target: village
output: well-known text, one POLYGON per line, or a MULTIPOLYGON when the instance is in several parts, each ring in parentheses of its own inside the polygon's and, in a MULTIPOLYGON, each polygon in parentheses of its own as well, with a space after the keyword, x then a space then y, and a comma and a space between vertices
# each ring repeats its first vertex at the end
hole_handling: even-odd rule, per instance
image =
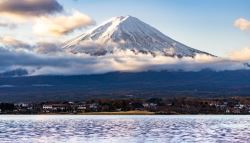
POLYGON ((139 113, 148 114, 148 113, 155 114, 250 114, 250 98, 244 97, 218 98, 205 98, 183 97, 177 97, 175 98, 171 98, 163 99, 159 98, 141 99, 94 99, 78 102, 67 101, 61 102, 63 101, 57 102, 53 101, 49 102, 33 103, 0 103, 0 114, 90 114, 113 113, 119 114, 134 111, 133 114, 139 113))

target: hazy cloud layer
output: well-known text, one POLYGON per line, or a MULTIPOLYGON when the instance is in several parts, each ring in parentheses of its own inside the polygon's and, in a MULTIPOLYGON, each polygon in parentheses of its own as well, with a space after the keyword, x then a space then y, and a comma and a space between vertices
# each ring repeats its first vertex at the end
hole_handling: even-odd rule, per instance
POLYGON ((78 29, 80 29, 87 26, 95 24, 94 20, 88 16, 84 14, 77 11, 74 11, 72 15, 66 16, 48 17, 42 17, 36 20, 35 24, 33 27, 33 32, 36 34, 46 36, 46 35, 53 36, 60 36, 71 33, 72 32, 78 29))
POLYGON ((31 51, 33 52, 28 52, 24 50, 15 51, 4 48, 0 48, 0 72, 16 69, 22 68, 28 70, 29 75, 65 75, 88 74, 96 74, 117 71, 126 71, 133 72, 153 70, 159 71, 162 70, 168 70, 173 71, 177 70, 192 71, 197 71, 209 68, 217 71, 226 70, 247 69, 243 63, 219 58, 212 57, 205 55, 198 55, 194 58, 187 57, 182 59, 163 56, 158 56, 154 57, 149 54, 140 54, 135 55, 132 51, 121 51, 117 53, 112 54, 108 54, 104 56, 92 56, 84 54, 68 54, 61 51, 59 49, 56 45, 40 43, 39 45, 33 49, 40 49, 31 51), (46 54, 52 51, 53 54, 46 54), (40 53, 36 52, 40 50, 40 53))
POLYGON ((1 0, 0 3, 0 15, 6 17, 13 19, 20 19, 30 17, 35 17, 39 16, 48 15, 63 11, 63 6, 59 4, 56 0, 1 0))
POLYGON ((0 29, 1 27, 6 28, 13 29, 17 27, 17 25, 13 23, 8 22, 0 21, 0 29))
POLYGON ((241 18, 237 19, 234 23, 234 26, 238 28, 243 31, 250 31, 250 21, 243 18, 241 18))
POLYGON ((60 46, 62 44, 58 43, 42 42, 38 42, 33 50, 37 53, 40 54, 54 55, 57 54, 55 55, 62 53, 63 51, 62 47, 61 49, 60 46))

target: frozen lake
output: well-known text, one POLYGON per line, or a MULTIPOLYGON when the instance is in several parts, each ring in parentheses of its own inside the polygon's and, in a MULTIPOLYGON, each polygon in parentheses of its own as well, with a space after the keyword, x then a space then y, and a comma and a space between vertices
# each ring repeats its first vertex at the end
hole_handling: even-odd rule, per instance
POLYGON ((122 115, 120 116, 116 115, 112 116, 94 115, 26 115, 0 115, 0 142, 17 143, 43 143, 64 142, 75 143, 73 142, 86 143, 90 142, 99 143, 117 143, 115 142, 124 143, 146 143, 157 142, 162 143, 171 142, 175 143, 186 142, 199 142, 203 143, 208 142, 208 143, 215 142, 230 142, 245 143, 250 142, 250 116, 213 115, 182 115, 160 116, 155 116, 151 115, 147 116, 122 115))

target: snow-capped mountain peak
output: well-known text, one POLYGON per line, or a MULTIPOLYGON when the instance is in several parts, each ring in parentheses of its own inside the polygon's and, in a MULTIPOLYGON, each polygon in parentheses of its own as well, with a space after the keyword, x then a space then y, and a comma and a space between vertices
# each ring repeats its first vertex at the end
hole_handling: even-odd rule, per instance
POLYGON ((67 42, 62 47, 69 52, 76 53, 85 53, 93 55, 104 55, 108 53, 112 53, 123 50, 132 50, 135 54, 138 53, 151 54, 155 56, 160 55, 172 56, 183 57, 187 56, 192 57, 199 53, 210 55, 210 54, 189 47, 176 41, 165 35, 158 30, 136 18, 131 16, 120 16, 118 17, 114 17, 93 29, 88 31, 81 35, 67 42))

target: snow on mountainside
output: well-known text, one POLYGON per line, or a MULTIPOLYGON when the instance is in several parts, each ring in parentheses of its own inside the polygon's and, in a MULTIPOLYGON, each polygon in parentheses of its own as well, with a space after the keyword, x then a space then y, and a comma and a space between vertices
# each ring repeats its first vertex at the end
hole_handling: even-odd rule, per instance
POLYGON ((102 24, 91 30, 71 40, 64 43, 63 47, 67 52, 76 53, 84 53, 97 56, 104 55, 108 53, 110 54, 124 50, 130 50, 136 53, 152 54, 153 56, 162 55, 174 57, 174 56, 181 57, 193 57, 197 54, 201 54, 212 55, 208 53, 197 50, 189 47, 170 38, 162 33, 156 29, 134 17, 130 16, 125 17, 121 16, 119 17, 115 17, 102 24))

